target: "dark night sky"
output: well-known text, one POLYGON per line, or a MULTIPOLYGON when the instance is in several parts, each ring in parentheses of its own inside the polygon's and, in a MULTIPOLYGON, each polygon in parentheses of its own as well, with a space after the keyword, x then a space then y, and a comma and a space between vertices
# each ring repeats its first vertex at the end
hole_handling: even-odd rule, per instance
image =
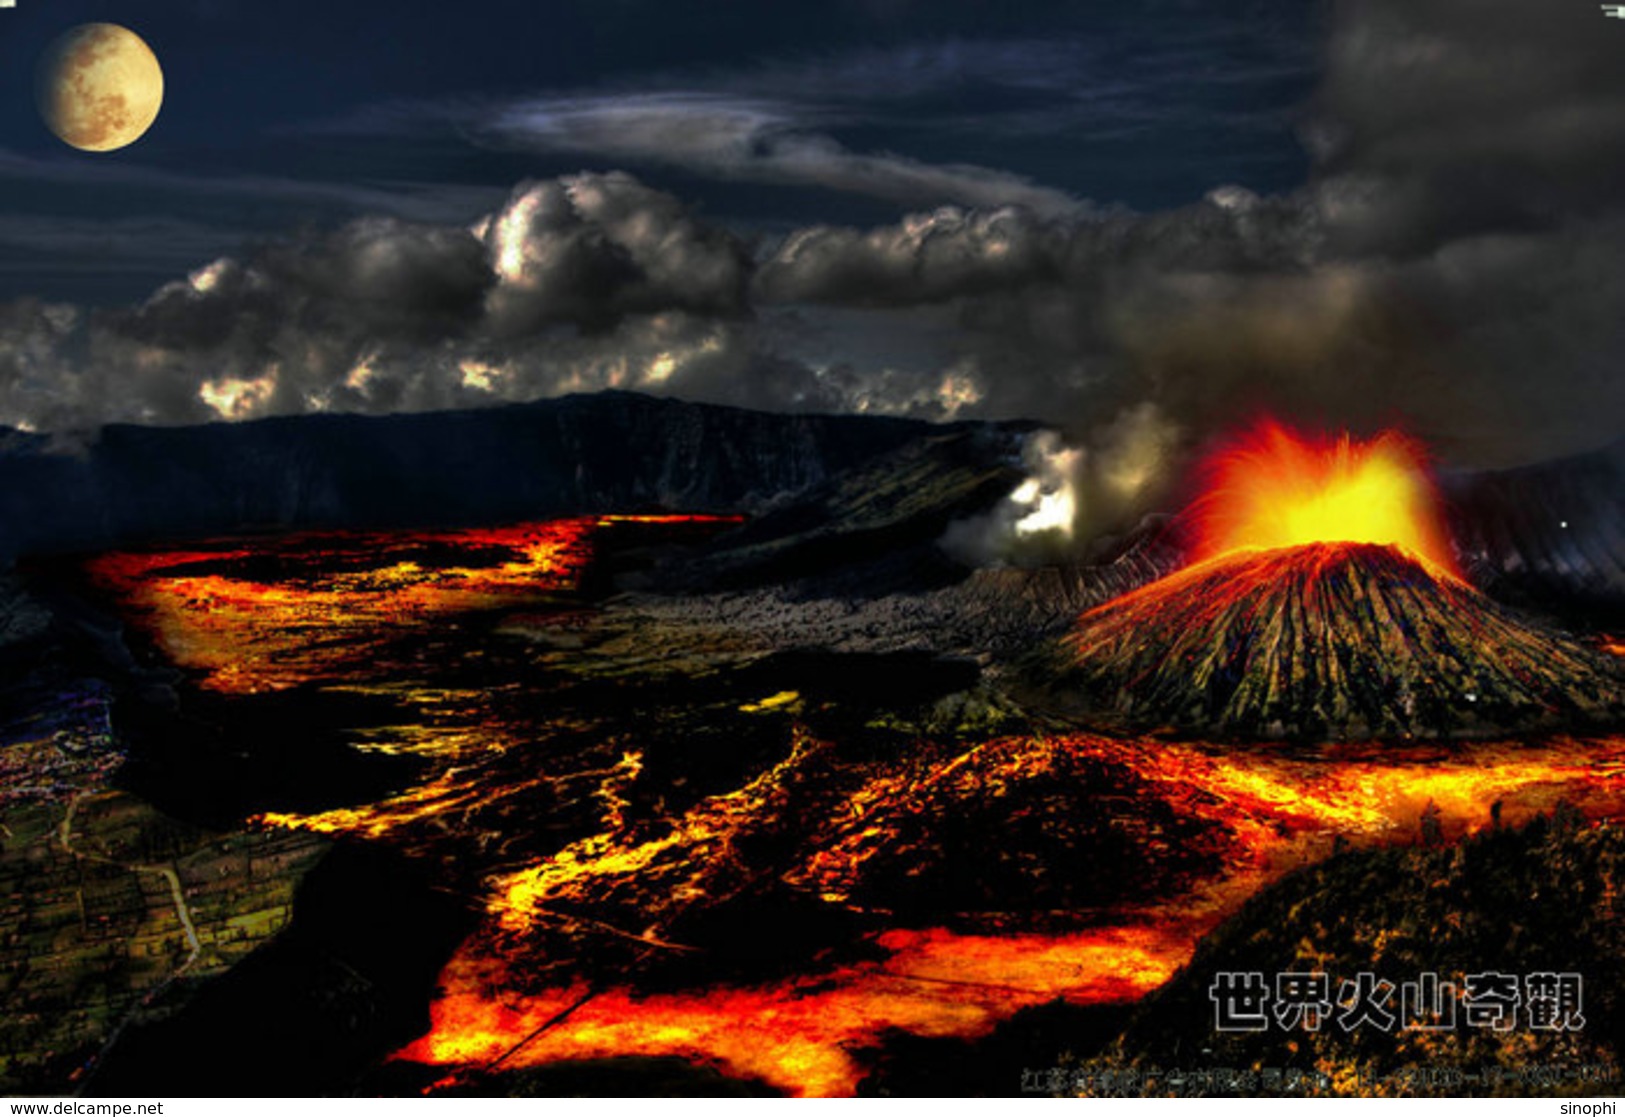
POLYGON ((951 190, 913 190, 895 197, 818 185, 804 174, 741 182, 673 151, 618 151, 607 124, 567 150, 529 149, 481 131, 481 117, 518 102, 587 102, 601 114, 656 97, 766 113, 794 134, 826 136, 856 154, 889 154, 929 164, 969 164, 1024 178, 1061 196, 1145 210, 1190 203, 1224 182, 1272 193, 1300 184, 1308 164, 1293 129, 1314 80, 1319 29, 1314 5, 1301 3, 997 4, 893 1, 803 4, 694 0, 576 0, 542 3, 193 2, 27 0, 1 14, 0 201, 9 220, 0 293, 95 301, 128 300, 252 236, 379 211, 461 222, 493 207, 520 179, 624 168, 736 227, 777 229, 819 220, 879 224, 916 209, 959 200, 951 190), (165 67, 166 99, 158 123, 133 147, 110 155, 81 155, 62 146, 41 124, 30 95, 35 60, 57 33, 88 21, 122 22, 146 38, 165 67), (102 239, 85 234, 90 222, 117 223, 102 239))
POLYGON ((1103 473, 1121 478, 1260 410, 1319 426, 1407 426, 1453 462, 1501 464, 1583 449, 1621 436, 1625 382, 1625 26, 1579 0, 1274 0, 1018 3, 905 0, 559 0, 550 4, 20 0, 0 20, 0 425, 77 429, 105 421, 182 422, 326 410, 378 412, 485 404, 615 386, 747 406, 959 417, 1037 416, 1061 425, 1103 473), (68 149, 43 127, 32 101, 35 60, 64 29, 93 19, 127 24, 149 41, 166 69, 166 103, 152 131, 128 149, 96 156, 68 149))

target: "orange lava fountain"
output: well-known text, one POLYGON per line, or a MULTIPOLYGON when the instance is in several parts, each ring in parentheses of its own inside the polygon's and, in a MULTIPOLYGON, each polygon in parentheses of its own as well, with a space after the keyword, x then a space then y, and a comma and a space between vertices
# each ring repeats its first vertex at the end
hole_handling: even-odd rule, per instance
POLYGON ((1397 432, 1385 432, 1368 442, 1356 442, 1346 434, 1319 441, 1267 420, 1210 458, 1204 465, 1205 492, 1193 509, 1197 532, 1196 558, 1201 561, 1240 551, 1336 542, 1374 543, 1398 547, 1437 572, 1460 581, 1460 573, 1437 510, 1437 501, 1420 444, 1397 432))

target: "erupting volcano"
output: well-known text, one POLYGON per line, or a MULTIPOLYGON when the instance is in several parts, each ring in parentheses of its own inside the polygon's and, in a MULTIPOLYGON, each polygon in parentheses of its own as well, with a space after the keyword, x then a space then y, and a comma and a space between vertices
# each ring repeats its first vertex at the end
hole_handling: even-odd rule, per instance
POLYGON ((1485 597, 1462 580, 1439 518, 1421 453, 1411 442, 1391 432, 1363 445, 1344 437, 1320 444, 1268 423, 1209 461, 1202 473, 1208 488, 1190 509, 1199 538, 1192 566, 1089 611, 1062 643, 1056 680, 1046 687, 1045 702, 1085 719, 1249 738, 1325 739, 1471 736, 1610 721, 1625 712, 1625 696, 1617 664, 1485 597))
POLYGON ((1273 422, 1265 422, 1207 460, 1200 472, 1207 488, 1190 511, 1198 529, 1197 559, 1209 559, 1239 552, 1345 542, 1386 545, 1405 552, 1437 573, 1459 578, 1452 550, 1439 518, 1436 498, 1420 445, 1395 431, 1384 432, 1369 443, 1357 443, 1345 434, 1331 440, 1314 441, 1273 422))

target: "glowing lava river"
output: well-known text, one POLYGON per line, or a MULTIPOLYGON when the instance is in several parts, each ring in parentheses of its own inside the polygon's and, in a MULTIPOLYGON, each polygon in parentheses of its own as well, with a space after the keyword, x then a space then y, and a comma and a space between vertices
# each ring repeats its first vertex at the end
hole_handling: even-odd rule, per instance
MULTIPOLYGON (((976 1039, 1035 1005, 1129 1004, 1170 979, 1204 936, 1268 884, 1339 849, 1415 844, 1427 825, 1435 842, 1531 818, 1565 801, 1593 821, 1625 817, 1625 739, 1551 734, 1453 743, 1237 744, 1161 736, 1044 731, 877 734, 873 703, 847 718, 840 689, 820 685, 829 662, 743 652, 718 633, 714 653, 671 662, 656 633, 582 592, 608 551, 721 531, 729 521, 675 517, 582 519, 478 531, 313 535, 101 556, 86 571, 221 722, 243 725, 280 700, 318 722, 335 749, 382 774, 331 794, 256 804, 261 827, 305 829, 383 845, 427 864, 482 916, 441 972, 427 1031, 395 1054, 395 1065, 422 1068, 415 1089, 456 1088, 484 1076, 580 1060, 666 1055, 794 1095, 851 1095, 897 1037, 976 1039)), ((859 673, 894 669, 882 657, 859 673)))

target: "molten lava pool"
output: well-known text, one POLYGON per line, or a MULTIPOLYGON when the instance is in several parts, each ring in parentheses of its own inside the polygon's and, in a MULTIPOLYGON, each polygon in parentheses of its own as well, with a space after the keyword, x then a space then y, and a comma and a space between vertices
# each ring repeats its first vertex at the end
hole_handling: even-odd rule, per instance
POLYGON ((898 1036, 975 1039, 1034 1005, 1128 1003, 1160 985, 1190 958, 1198 940, 1264 886, 1340 847, 1451 839, 1499 821, 1511 825, 1567 801, 1591 819, 1625 818, 1625 740, 1568 736, 1446 744, 1253 745, 1090 734, 919 737, 882 747, 860 732, 876 715, 841 722, 839 698, 810 699, 815 683, 759 674, 762 651, 717 635, 697 652, 590 592, 594 570, 617 550, 722 531, 734 521, 673 517, 579 519, 490 530, 313 535, 101 556, 87 565, 92 577, 227 726, 254 717, 267 699, 306 703, 349 763, 377 774, 378 793, 261 811, 259 824, 347 835, 440 867, 440 885, 479 909, 482 921, 442 971, 427 1030, 395 1055, 443 1086, 568 1060, 671 1055, 793 1095, 852 1095, 898 1036), (814 726, 853 725, 850 739, 814 726))

